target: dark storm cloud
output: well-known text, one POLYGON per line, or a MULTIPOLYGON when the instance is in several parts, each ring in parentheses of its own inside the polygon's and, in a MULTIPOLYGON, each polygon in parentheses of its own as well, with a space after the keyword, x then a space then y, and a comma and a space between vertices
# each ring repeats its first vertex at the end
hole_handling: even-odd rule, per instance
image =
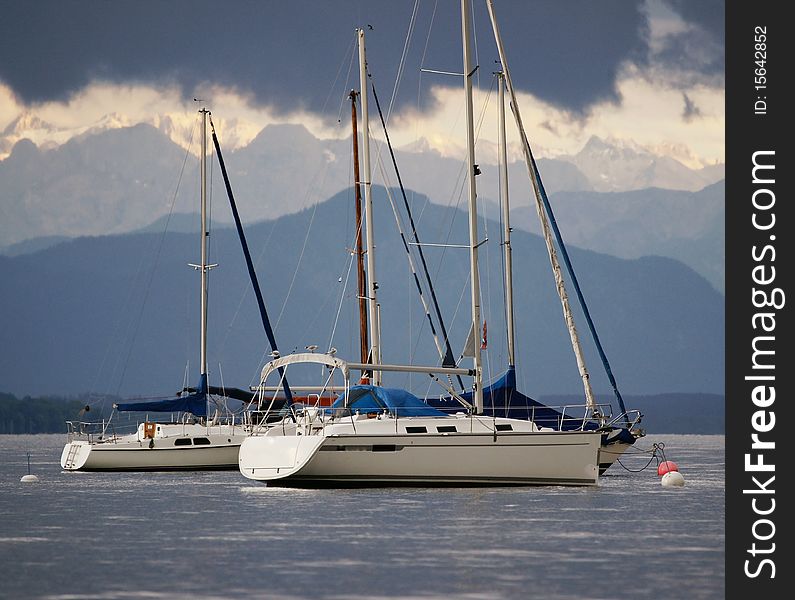
MULTIPOLYGON (((188 98, 201 92, 201 83, 232 85, 258 102, 289 110, 297 105, 317 111, 332 97, 335 111, 345 87, 359 87, 355 80, 344 83, 350 62, 355 27, 371 25, 367 32, 368 59, 383 102, 390 96, 415 2, 359 0, 235 1, 202 0, 66 1, 41 0, 33 2, 6 2, 0 22, 0 77, 24 103, 67 98, 93 80, 162 84, 176 82, 188 98)), ((517 87, 563 108, 583 114, 594 102, 618 98, 614 83, 624 60, 642 63, 646 56, 646 21, 639 1, 544 0, 537 2, 496 2, 497 14, 517 87)), ((417 103, 420 68, 461 71, 459 2, 443 0, 436 5, 431 1, 420 2, 400 90, 399 103, 417 103)), ((476 36, 482 83, 495 69, 496 54, 484 4, 475 0, 476 36)), ((425 74, 422 80, 458 85, 457 80, 425 74)), ((677 10, 687 11, 690 4, 671 1, 677 10)))
POLYGON ((719 41, 722 47, 725 37, 725 0, 664 0, 665 4, 678 14, 687 22, 693 24, 719 41))
POLYGON ((687 31, 671 36, 662 52, 656 57, 661 63, 687 69, 689 73, 682 85, 694 82, 699 79, 723 78, 725 69, 725 6, 723 0, 663 0, 667 5, 690 25, 687 31))

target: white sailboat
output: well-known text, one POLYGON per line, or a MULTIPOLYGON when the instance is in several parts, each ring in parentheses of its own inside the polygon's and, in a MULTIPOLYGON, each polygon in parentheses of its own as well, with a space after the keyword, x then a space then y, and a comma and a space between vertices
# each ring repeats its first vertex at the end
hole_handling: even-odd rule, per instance
MULTIPOLYGON (((370 318, 372 329, 370 363, 350 363, 329 354, 301 353, 278 358, 263 367, 259 389, 260 409, 269 410, 268 389, 273 391, 272 401, 281 392, 281 380, 274 386, 267 381, 276 372, 284 373, 306 366, 323 366, 323 380, 319 396, 341 376, 343 391, 331 408, 292 406, 286 418, 246 438, 239 449, 239 469, 247 479, 295 484, 412 484, 429 485, 452 484, 597 485, 599 477, 598 458, 601 436, 595 431, 562 431, 539 427, 530 420, 483 416, 482 364, 479 345, 475 345, 472 368, 383 365, 379 358, 377 319, 375 313, 375 279, 370 268, 374 260, 372 240, 372 206, 369 200, 369 154, 365 143, 365 205, 367 221, 370 318), (384 371, 429 373, 435 375, 473 377, 474 412, 449 415, 433 408, 406 391, 379 386, 384 371), (354 371, 371 372, 373 385, 351 385, 354 371)), ((469 0, 461 0, 469 182, 469 233, 472 327, 476 332, 480 327, 477 214, 470 49, 469 0)), ((359 31, 363 130, 367 138, 366 75, 363 31, 359 31)))
MULTIPOLYGON (((68 422, 68 438, 61 455, 61 467, 68 471, 173 470, 233 469, 237 467, 239 447, 249 430, 242 421, 236 422, 235 415, 220 413, 226 403, 217 403, 212 415, 209 409, 216 395, 221 395, 224 390, 208 387, 207 366, 207 310, 208 272, 214 265, 208 264, 207 199, 207 126, 208 110, 202 109, 201 204, 201 263, 193 266, 201 275, 200 382, 195 390, 186 390, 177 397, 149 402, 133 402, 114 405, 114 412, 172 413, 181 415, 176 422, 164 423, 147 420, 139 424, 132 433, 117 433, 111 419, 102 423, 68 422)), ((237 400, 251 400, 251 394, 238 390, 237 400)))
MULTIPOLYGON (((327 368, 325 380, 328 386, 335 377, 342 377, 344 390, 330 408, 314 407, 295 409, 291 416, 247 437, 241 445, 239 457, 241 474, 252 480, 297 485, 403 484, 426 485, 461 484, 596 485, 599 475, 597 462, 600 440, 599 433, 584 431, 558 431, 539 427, 529 420, 495 418, 473 414, 449 415, 431 407, 405 390, 372 385, 351 385, 354 372, 374 368, 372 364, 350 363, 329 354, 301 353, 282 357, 267 364, 262 373, 262 385, 281 367, 286 371, 308 365, 327 368)), ((380 364, 375 368, 384 371, 440 372, 438 368, 380 364)), ((448 369, 445 374, 474 375, 473 369, 448 369)))

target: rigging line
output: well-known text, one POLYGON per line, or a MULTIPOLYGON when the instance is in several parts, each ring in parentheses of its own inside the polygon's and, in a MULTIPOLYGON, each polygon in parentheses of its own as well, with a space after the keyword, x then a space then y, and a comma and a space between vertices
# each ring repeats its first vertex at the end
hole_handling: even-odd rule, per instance
POLYGON ((389 121, 403 75, 405 68, 405 64, 409 46, 414 32, 418 10, 419 0, 415 0, 410 21, 401 56, 393 90, 387 112, 387 121, 389 121))
POLYGON ((345 298, 350 275, 354 263, 355 253, 349 253, 349 257, 348 266, 343 287, 340 293, 340 299, 335 318, 329 338, 328 351, 330 351, 332 347, 334 336, 336 333, 336 329, 338 325, 340 315, 345 298))
MULTIPOLYGON (((457 177, 456 185, 458 189, 457 194, 455 188, 448 201, 447 208, 450 209, 452 204, 453 198, 458 198, 454 208, 445 240, 445 244, 449 243, 451 238, 456 216, 459 212, 458 207, 460 206, 463 196, 464 186, 466 182, 463 176, 468 162, 465 159, 461 164, 457 177)), ((476 131, 476 140, 479 140, 480 135, 485 117, 487 105, 489 104, 494 85, 492 85, 482 106, 478 121, 478 125, 476 131)), ((438 277, 441 271, 446 256, 447 248, 442 248, 434 276, 438 277)), ((458 312, 463 296, 461 296, 453 316, 452 323, 455 323, 458 312)), ((463 287, 462 294, 467 290, 463 287)), ((457 365, 462 357, 458 358, 457 365)))
MULTIPOLYGON (((164 227, 157 244, 154 249, 153 265, 149 271, 148 279, 145 283, 144 288, 144 296, 133 328, 131 320, 126 337, 130 335, 129 329, 132 329, 132 336, 123 365, 115 395, 118 396, 126 374, 127 369, 143 316, 144 309, 146 305, 151 289, 152 283, 154 278, 155 266, 160 256, 174 208, 187 161, 190 154, 190 149, 195 131, 196 125, 194 124, 191 134, 187 150, 181 166, 168 214, 164 227)), ((114 372, 118 366, 118 358, 117 363, 112 372, 114 372)))
MULTIPOLYGON (((309 239, 319 203, 316 197, 312 205, 312 211, 302 247, 296 267, 285 297, 274 326, 274 330, 278 330, 281 320, 283 317, 299 272, 309 239)), ((316 172, 308 187, 302 203, 305 206, 313 193, 318 179, 318 175, 316 172)), ((328 173, 329 164, 325 162, 320 177, 320 184, 317 188, 322 189, 323 183, 328 173)), ((324 108, 330 98, 339 77, 337 77, 331 87, 327 99, 323 106, 324 108)), ((263 246, 256 261, 257 265, 261 262, 267 246, 263 246)), ((268 240, 269 240, 275 229, 276 222, 275 219, 268 240)), ((266 353, 262 353, 260 365, 264 364, 266 353)), ((350 76, 351 65, 354 58, 351 58, 348 71, 348 79, 350 76)), ((344 64, 344 60, 340 64, 344 64)))
MULTIPOLYGON (((476 67, 480 65, 479 57, 477 27, 472 26, 472 39, 474 50, 474 56, 476 68, 476 77, 477 87, 480 87, 480 69, 476 67)), ((474 24, 477 23, 475 16, 475 8, 474 3, 470 3, 470 22, 474 24)))
POLYGON ((438 7, 438 0, 435 0, 431 16, 429 23, 428 30, 424 47, 420 62, 420 77, 422 77, 422 69, 425 65, 425 60, 434 23, 435 19, 436 12, 438 7))
MULTIPOLYGON (((312 207, 312 213, 307 228, 302 250, 295 268, 295 272, 281 308, 280 314, 274 327, 274 331, 278 329, 282 317, 289 301, 290 295, 298 274, 312 228, 317 209, 320 202, 316 197, 312 207)), ((316 173, 304 197, 304 201, 308 200, 313 191, 318 176, 316 173)), ((328 171, 329 165, 327 162, 323 167, 321 181, 317 188, 322 189, 328 171)), ((257 263, 261 262, 267 248, 263 247, 259 257, 258 256, 257 263)), ((265 351, 261 356, 260 367, 267 361, 265 351)), ((276 224, 274 221, 274 228, 276 224)))
MULTIPOLYGON (((626 410, 623 399, 618 389, 616 380, 611 369, 597 332, 569 257, 568 252, 564 243, 543 184, 541 180, 537 165, 529 147, 529 143, 525 137, 525 141, 543 202, 559 248, 576 293, 580 305, 589 328, 596 347, 622 412, 626 414, 626 410)), ((629 427, 629 417, 627 417, 627 424, 629 427)))
POLYGON ((422 93, 423 77, 423 69, 425 66, 425 59, 427 55, 428 48, 438 6, 438 0, 434 4, 431 16, 429 23, 424 46, 420 61, 420 65, 417 89, 417 109, 419 115, 420 109, 422 93))
MULTIPOLYGON (((485 327, 488 320, 492 319, 491 288, 491 283, 490 270, 491 265, 490 254, 490 244, 484 244, 486 257, 486 286, 486 293, 484 297, 482 285, 480 293, 481 297, 480 302, 482 309, 483 326, 485 327)), ((491 365, 491 353, 486 351, 486 371, 488 375, 487 381, 491 381, 493 376, 491 365)), ((486 239, 489 239, 488 228, 488 219, 481 215, 482 229, 486 239)))
MULTIPOLYGON (((340 293, 339 302, 332 329, 329 336, 328 351, 333 347, 333 342, 344 301, 347 297, 347 287, 350 277, 350 275, 356 256, 355 250, 348 253, 348 266, 345 272, 345 277, 340 276, 338 281, 343 281, 343 285, 340 293)), ((348 167, 348 180, 353 181, 353 161, 352 156, 353 150, 351 145, 351 155, 349 155, 350 160, 347 161, 348 167)), ((350 248, 356 248, 356 242, 363 223, 358 223, 350 248)), ((350 217, 350 197, 349 195, 345 206, 348 207, 348 217, 350 217)), ((324 303, 324 308, 328 300, 328 295, 327 299, 324 303)), ((314 318, 316 319, 319 311, 314 318)))
MULTIPOLYGON (((350 261, 343 281, 342 274, 338 279, 339 282, 344 281, 334 323, 329 337, 328 352, 332 347, 337 325, 344 300, 348 296, 346 295, 348 280, 352 266, 350 261)), ((324 302, 315 313, 314 317, 306 326, 302 335, 299 339, 306 339, 310 331, 314 330, 314 324, 322 313, 331 298, 331 294, 326 294, 324 302)), ((348 181, 350 182, 354 179, 353 174, 353 160, 352 158, 353 150, 351 145, 348 163, 348 181)), ((347 217, 346 232, 350 223, 350 193, 354 190, 350 187, 348 197, 345 204, 347 208, 346 217, 347 217)), ((363 224, 359 223, 354 235, 350 248, 356 248, 356 243, 363 224)), ((355 249, 349 255, 349 261, 354 260, 355 254, 355 249)))
POLYGON ((282 317, 286 308, 290 295, 295 283, 303 257, 305 253, 312 227, 319 203, 315 201, 310 219, 296 266, 296 268, 287 291, 287 293, 276 321, 275 329, 278 329, 282 317))
MULTIPOLYGON (((412 252, 406 238, 404 228, 391 191, 387 186, 386 193, 393 213, 400 238, 407 256, 408 262, 417 291, 420 298, 429 327, 440 358, 445 360, 445 351, 442 347, 431 316, 425 293, 418 275, 412 252)), ((377 159, 377 164, 385 180, 386 179, 383 164, 379 156, 377 159)), ((424 320, 420 332, 425 323, 424 320)))
POLYGON ((503 69, 506 87, 511 99, 511 108, 522 145, 522 149, 533 193, 536 212, 540 222, 560 301, 583 386, 586 403, 589 409, 594 409, 595 400, 578 333, 571 310, 563 276, 549 224, 549 203, 545 201, 546 195, 539 179, 539 175, 518 107, 515 90, 512 83, 512 79, 495 15, 492 0, 488 0, 487 5, 494 35, 503 69))
MULTIPOLYGON (((450 209, 454 198, 458 198, 454 207, 453 216, 450 220, 450 226, 445 240, 445 244, 449 243, 451 237, 456 215, 462 201, 464 188, 466 181, 464 176, 467 166, 467 161, 463 160, 460 167, 454 187, 447 204, 447 208, 450 209)), ((487 109, 494 87, 494 81, 486 96, 479 115, 477 126, 475 133, 475 142, 479 140, 487 109)), ((446 253, 446 248, 444 248, 441 254, 435 275, 437 276, 441 270, 442 263, 446 253)))
MULTIPOLYGON (((233 326, 241 311, 249 290, 246 288, 241 292, 237 307, 233 316, 227 327, 222 344, 226 344, 232 331, 233 326)), ((258 256, 254 262, 257 265, 261 264, 277 226, 277 220, 275 217, 271 222, 271 226, 264 242, 261 246, 258 256)), ((345 63, 345 58, 350 52, 347 48, 339 67, 334 81, 329 90, 321 112, 325 112, 327 106, 332 95, 340 74, 345 63)), ((351 66, 355 56, 355 38, 348 48, 354 47, 349 64, 346 84, 350 77, 351 66)), ((267 352, 263 352, 260 361, 260 368, 266 361, 267 352)), ((249 382, 249 386, 254 383, 256 377, 256 373, 249 382)), ((305 195, 305 200, 310 196, 311 190, 305 195)), ((278 329, 278 321, 276 326, 278 329)))
MULTIPOLYGON (((507 267, 505 257, 506 252, 505 249, 506 241, 504 228, 503 211, 504 206, 503 201, 504 190, 507 190, 508 181, 503 181, 503 177, 498 176, 498 195, 500 246, 502 250, 500 253, 500 269, 501 281, 506 282, 506 271, 507 267)), ((509 345, 509 339, 508 323, 509 319, 508 306, 507 286, 503 284, 502 288, 503 304, 503 318, 506 325, 505 329, 506 337, 506 346, 509 345)), ((504 167, 502 157, 502 152, 500 149, 497 154, 497 165, 498 173, 507 172, 507 163, 504 167)), ((498 129, 500 128, 499 121, 499 114, 500 110, 499 99, 497 103, 498 115, 498 129)), ((498 76, 496 72, 493 76, 496 80, 498 76)), ((513 362, 517 362, 515 356, 513 362)), ((502 138, 504 136, 500 135, 498 137, 502 138)), ((506 164, 507 162, 507 152, 506 154, 506 164)), ((506 140, 502 141, 507 144, 506 140)))
MULTIPOLYGON (((242 249, 246 262, 252 287, 255 293, 263 327, 271 347, 272 352, 277 352, 277 346, 263 298, 241 222, 222 155, 219 141, 211 117, 210 122, 212 133, 212 138, 218 157, 219 166, 221 170, 242 249)), ((292 394, 282 368, 278 369, 284 380, 284 391, 288 404, 292 403, 292 394)))
MULTIPOLYGON (((505 259, 506 252, 505 247, 507 243, 505 235, 505 222, 503 219, 503 212, 504 208, 503 199, 504 194, 507 199, 508 185, 508 180, 503 181, 503 177, 497 176, 497 203, 499 216, 500 234, 500 280, 506 282, 506 271, 507 267, 505 259)), ((502 285, 502 317, 505 323, 505 333, 507 353, 510 356, 510 341, 508 305, 508 292, 507 285, 502 285)), ((497 172, 502 173, 504 168, 507 175, 508 169, 508 157, 506 151, 505 164, 503 164, 502 155, 502 148, 497 151, 497 172)), ((503 140, 503 144, 507 145, 507 141, 501 138, 505 137, 500 132, 500 107, 498 98, 497 103, 497 120, 498 138, 503 140)), ((513 365, 509 364, 511 366, 515 366, 516 362, 516 349, 514 349, 513 365)), ((495 72, 492 76, 496 82, 498 80, 499 74, 495 72)))
MULTIPOLYGON (((223 339, 220 345, 221 353, 224 349, 225 348, 234 325, 242 309, 243 304, 249 292, 249 288, 247 287, 241 292, 237 306, 230 321, 227 326, 223 339)), ((265 241, 262 246, 263 249, 261 254, 255 262, 259 263, 264 251, 268 246, 276 227, 276 222, 275 220, 271 222, 271 226, 265 241)), ((253 383, 253 378, 249 383, 253 383)))
MULTIPOLYGON (((348 89, 348 83, 350 80, 350 76, 357 53, 357 37, 355 34, 352 42, 347 53, 351 54, 348 66, 348 70, 346 76, 344 89, 348 89)), ((336 86, 344 61, 344 57, 334 81, 332 85, 326 100, 323 105, 319 114, 323 114, 325 112, 325 108, 336 86)), ((337 122, 341 124, 341 116, 347 97, 344 92, 338 107, 337 122)))
MULTIPOLYGON (((460 293, 458 302, 453 315, 453 319, 455 323, 455 321, 462 304, 469 289, 470 275, 467 275, 463 282, 460 293)), ((459 357, 456 367, 464 357, 463 352, 459 357)), ((478 332, 473 332, 473 335, 477 335, 478 332)), ((465 318, 469 317, 465 314, 465 318)), ((469 333, 467 332, 467 338, 469 333)), ((467 341, 465 340, 465 346, 467 341)))
MULTIPOLYGON (((408 202, 394 152, 380 105, 374 84, 371 83, 374 98, 385 134, 386 141, 395 171, 410 224, 413 239, 418 244, 417 249, 431 296, 432 301, 445 345, 445 352, 442 361, 442 366, 451 366, 455 363, 446 328, 444 324, 435 290, 433 286, 425 257, 422 249, 410 206, 408 202)), ((403 236, 402 236, 407 252, 410 251, 403 236)), ((417 280, 418 289, 422 296, 422 291, 417 280)), ((459 383, 463 386, 460 376, 457 376, 459 383)), ((432 332, 434 330, 431 322, 432 332)))

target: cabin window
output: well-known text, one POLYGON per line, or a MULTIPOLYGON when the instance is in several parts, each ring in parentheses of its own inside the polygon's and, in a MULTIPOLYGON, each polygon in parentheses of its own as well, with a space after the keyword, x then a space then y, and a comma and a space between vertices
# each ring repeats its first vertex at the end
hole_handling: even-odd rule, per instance
POLYGON ((410 434, 427 433, 427 428, 423 426, 419 427, 417 426, 413 427, 409 426, 407 427, 406 428, 406 432, 410 434))
POLYGON ((512 431, 512 425, 510 424, 498 424, 500 423, 496 424, 496 430, 499 431, 512 431))
POLYGON ((191 444, 191 439, 189 438, 180 438, 174 440, 174 445, 177 446, 190 446, 191 444))
POLYGON ((200 437, 198 438, 194 438, 193 441, 194 445, 210 445, 211 443, 209 439, 204 437, 200 437))
POLYGON ((437 428, 437 432, 442 433, 456 433, 458 429, 454 426, 438 426, 437 428))

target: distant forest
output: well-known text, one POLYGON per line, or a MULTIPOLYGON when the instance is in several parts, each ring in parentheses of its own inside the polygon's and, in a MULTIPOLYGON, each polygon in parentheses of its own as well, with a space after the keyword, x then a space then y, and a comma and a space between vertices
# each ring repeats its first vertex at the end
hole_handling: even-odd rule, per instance
MULTIPOLYGON (((120 398, 105 398, 105 402, 98 402, 96 397, 26 397, 19 399, 13 395, 0 392, 0 434, 66 433, 66 421, 71 420, 97 421, 110 415, 112 404, 120 398), (88 412, 81 412, 89 403, 92 409, 88 412)), ((629 396, 624 398, 627 408, 640 410, 644 416, 641 425, 648 433, 721 434, 725 433, 725 417, 724 398, 721 394, 666 394, 642 396, 629 396)), ((550 406, 582 402, 578 397, 561 395, 538 398, 550 406)), ((611 403, 611 397, 599 396, 597 402, 611 403)))
MULTIPOLYGON (((0 434, 66 433, 66 420, 96 420, 102 418, 102 414, 94 408, 96 402, 96 398, 91 398, 93 412, 88 413, 81 417, 81 411, 89 402, 89 398, 69 398, 53 396, 35 397, 26 396, 20 399, 11 394, 0 392, 0 434)), ((108 402, 106 406, 111 406, 113 402, 108 402)))

